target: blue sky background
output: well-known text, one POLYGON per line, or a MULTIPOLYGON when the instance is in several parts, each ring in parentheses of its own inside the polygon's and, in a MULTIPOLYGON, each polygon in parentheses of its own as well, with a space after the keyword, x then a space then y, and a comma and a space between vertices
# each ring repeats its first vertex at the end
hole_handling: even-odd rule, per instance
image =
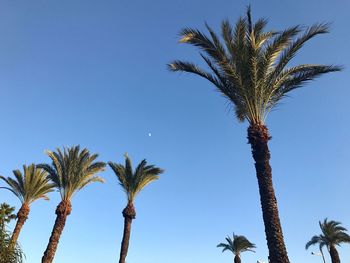
MULTIPOLYGON (((14 1, 2 0, 0 4, 0 136, 0 174, 10 176, 12 170, 25 164, 50 161, 44 154, 45 149, 78 144, 100 154, 100 160, 123 162, 123 153, 128 152, 135 164, 143 158, 167 170, 160 180, 147 187, 136 200, 137 217, 133 224, 127 263, 194 263, 232 262, 232 255, 222 252, 215 246, 233 232, 244 235, 257 245, 256 253, 243 254, 243 262, 255 263, 257 259, 266 260, 267 251, 254 166, 246 136, 247 123, 239 124, 223 99, 208 82, 192 75, 168 73, 165 64, 174 59, 184 59, 200 62, 196 48, 177 43, 179 30, 186 26, 203 29, 205 21, 218 31, 222 19, 230 18, 233 23, 245 12, 247 4, 252 3, 253 18, 269 17, 268 29, 278 30, 297 24, 310 25, 315 22, 333 22, 331 33, 312 40, 292 63, 328 63, 345 65, 344 72, 327 75, 294 92, 268 119, 267 124, 273 137, 270 144, 274 182, 285 239, 291 262, 302 263, 322 262, 320 257, 312 256, 310 251, 317 251, 317 247, 304 251, 305 243, 315 234, 319 234, 318 221, 326 217, 340 221, 350 229, 349 187, 350 175, 349 73, 349 1, 339 0, 280 1, 186 0, 116 1, 66 0, 56 1, 48 0, 14 1)), ((122 210, 125 205, 125 198, 111 170, 107 169, 102 175, 107 183, 91 185, 77 194, 73 201, 73 211, 67 222, 55 259, 56 263, 74 263, 117 262, 123 228, 122 210)), ((26 254, 28 263, 39 263, 47 244, 55 218, 54 212, 59 200, 59 193, 52 193, 50 202, 39 201, 33 204, 29 219, 22 230, 20 241, 26 254)), ((0 202, 5 201, 18 208, 20 204, 10 193, 0 190, 0 202)), ((350 245, 345 245, 338 249, 343 262, 350 262, 350 245)))

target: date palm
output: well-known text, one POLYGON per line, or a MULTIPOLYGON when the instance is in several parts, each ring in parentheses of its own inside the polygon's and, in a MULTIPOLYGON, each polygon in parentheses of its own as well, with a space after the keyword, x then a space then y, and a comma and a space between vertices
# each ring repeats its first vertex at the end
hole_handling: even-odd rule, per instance
POLYGON ((266 236, 269 252, 269 258, 272 263, 288 263, 289 261, 284 241, 272 179, 268 142, 271 138, 268 129, 265 125, 265 121, 271 110, 275 108, 278 103, 292 91, 302 86, 307 82, 325 73, 342 70, 337 66, 305 64, 287 67, 290 61, 307 41, 318 35, 328 32, 328 24, 316 24, 303 31, 300 26, 295 26, 279 32, 264 30, 267 23, 266 19, 259 19, 255 24, 252 21, 249 7, 246 17, 240 17, 234 27, 227 21, 223 21, 221 27, 221 39, 207 24, 208 35, 196 29, 186 28, 180 32, 180 43, 187 43, 195 46, 202 50, 200 54, 208 68, 208 70, 202 68, 193 63, 176 60, 169 64, 168 68, 172 71, 176 71, 192 73, 206 79, 214 85, 221 94, 226 97, 235 110, 235 114, 239 121, 248 121, 248 141, 251 146, 252 153, 255 164, 266 236))
POLYGON ((158 179, 160 174, 163 173, 163 170, 153 165, 147 165, 147 161, 145 159, 141 161, 138 165, 135 170, 133 170, 131 161, 129 157, 125 154, 125 165, 115 163, 111 162, 108 163, 111 168, 117 177, 121 186, 125 192, 127 197, 127 205, 124 209, 122 213, 124 218, 124 229, 123 236, 121 244, 119 263, 124 263, 127 255, 129 244, 131 229, 132 220, 136 218, 136 213, 134 203, 135 198, 140 191, 147 185, 153 181, 158 179))
POLYGON ((48 179, 46 171, 36 167, 34 164, 28 165, 30 166, 23 165, 23 173, 19 170, 14 170, 13 173, 15 178, 7 177, 0 176, 0 178, 9 186, 5 187, 0 187, 10 191, 17 196, 21 203, 22 204, 17 214, 17 220, 16 225, 11 238, 10 247, 12 247, 16 244, 21 230, 25 222, 28 218, 30 211, 30 206, 35 200, 41 199, 48 200, 47 194, 53 191, 53 185, 48 179))
POLYGON ((326 217, 322 223, 320 220, 319 224, 322 234, 313 236, 310 241, 306 244, 305 248, 308 249, 310 246, 318 244, 321 252, 323 247, 326 247, 329 252, 331 257, 332 263, 340 263, 340 258, 336 246, 340 246, 341 243, 350 243, 350 236, 346 233, 347 229, 341 226, 341 222, 333 221, 334 220, 328 221, 326 217))
POLYGON ((95 161, 98 156, 97 154, 90 154, 87 149, 80 150, 80 146, 75 146, 68 148, 64 148, 63 151, 56 149, 56 151, 46 151, 47 156, 48 155, 52 162, 51 164, 41 164, 37 166, 46 171, 55 188, 60 192, 61 200, 56 209, 56 218, 49 242, 42 258, 42 263, 51 263, 55 255, 60 237, 63 231, 67 217, 71 212, 72 208, 71 203, 72 196, 89 184, 95 182, 104 182, 102 178, 96 175, 98 173, 104 170, 105 166, 105 163, 95 161))
POLYGON ((256 252, 252 249, 256 248, 255 244, 251 243, 245 236, 233 234, 233 240, 229 235, 226 239, 226 243, 221 243, 217 245, 217 247, 221 247, 223 248, 222 252, 227 251, 225 250, 231 251, 234 255, 234 263, 241 263, 241 253, 247 251, 256 252))
POLYGON ((0 231, 5 231, 5 225, 9 223, 13 220, 16 219, 16 214, 12 213, 15 211, 15 207, 11 207, 10 205, 6 203, 2 203, 0 206, 0 231))

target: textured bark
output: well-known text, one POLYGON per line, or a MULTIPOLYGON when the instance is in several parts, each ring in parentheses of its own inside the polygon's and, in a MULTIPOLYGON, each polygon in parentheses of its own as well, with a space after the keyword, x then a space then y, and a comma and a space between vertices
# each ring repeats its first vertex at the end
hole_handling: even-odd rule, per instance
POLYGON ((332 263, 340 263, 340 258, 338 253, 334 245, 330 245, 330 254, 332 263))
POLYGON ((135 219, 136 215, 135 209, 133 204, 130 202, 124 209, 122 215, 123 213, 124 221, 124 229, 123 236, 121 244, 120 256, 119 263, 125 263, 126 258, 128 250, 130 237, 131 231, 131 224, 133 219, 135 219))
POLYGON ((241 260, 239 255, 235 255, 234 259, 234 263, 241 263, 241 260))
POLYGON ((11 238, 9 247, 12 249, 14 248, 19 236, 21 230, 25 222, 28 218, 29 212, 30 212, 30 208, 28 203, 23 203, 17 214, 17 220, 16 225, 11 238))
POLYGON ((269 135, 267 127, 262 124, 251 124, 248 129, 248 139, 252 149, 252 154, 255 161, 255 165, 259 188, 262 211, 266 237, 269 253, 269 259, 271 263, 289 263, 289 261, 285 245, 278 211, 277 202, 274 191, 272 179, 272 171, 269 162, 270 158, 270 154, 268 146, 268 142, 271 138, 269 135))
POLYGON ((59 205, 57 206, 56 211, 56 215, 57 215, 56 219, 47 248, 46 249, 42 258, 42 263, 52 263, 56 252, 60 237, 64 228, 66 221, 67 217, 71 212, 71 205, 70 201, 61 201, 59 205))

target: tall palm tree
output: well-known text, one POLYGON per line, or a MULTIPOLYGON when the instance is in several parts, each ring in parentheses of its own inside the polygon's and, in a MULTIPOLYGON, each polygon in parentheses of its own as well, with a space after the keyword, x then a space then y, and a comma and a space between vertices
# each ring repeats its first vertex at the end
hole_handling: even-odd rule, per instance
POLYGON ((124 229, 123 236, 121 244, 119 263, 124 263, 127 255, 129 244, 131 229, 132 220, 136 218, 136 213, 134 205, 134 201, 137 194, 147 185, 153 181, 158 179, 160 174, 163 173, 163 170, 153 165, 147 165, 147 161, 145 159, 141 161, 138 165, 135 170, 133 170, 131 161, 127 154, 125 154, 125 165, 109 162, 108 163, 112 170, 113 170, 119 181, 119 183, 125 192, 127 196, 127 205, 124 209, 122 213, 124 218, 124 229))
POLYGON ((248 141, 251 146, 258 181, 265 231, 269 252, 270 261, 274 263, 288 263, 289 261, 284 241, 272 179, 272 174, 269 161, 270 157, 268 142, 271 138, 268 129, 265 125, 266 118, 271 110, 290 92, 311 80, 325 73, 342 70, 337 66, 306 64, 286 68, 288 64, 300 49, 304 43, 316 36, 328 32, 328 24, 315 24, 303 32, 300 26, 296 26, 277 32, 264 30, 267 23, 267 19, 259 19, 256 23, 252 23, 250 8, 248 8, 246 17, 240 17, 233 28, 229 21, 223 21, 221 27, 222 40, 207 24, 208 35, 196 29, 186 28, 180 32, 181 38, 179 43, 186 43, 196 46, 202 51, 200 54, 210 70, 203 69, 193 63, 176 60, 169 64, 168 68, 172 71, 186 72, 195 74, 208 80, 226 97, 235 110, 236 117, 242 122, 246 120, 249 122, 248 133, 248 141))
POLYGON ((39 199, 48 200, 47 194, 53 191, 53 185, 48 179, 46 171, 36 167, 34 164, 28 165, 30 166, 23 165, 23 173, 19 170, 14 170, 13 172, 15 179, 10 177, 4 178, 6 177, 0 176, 0 178, 9 186, 5 187, 0 187, 11 191, 15 195, 16 195, 22 204, 17 214, 17 220, 16 225, 11 238, 10 247, 12 247, 16 244, 21 230, 24 224, 27 219, 30 212, 30 204, 39 199))
POLYGON ((221 247, 223 248, 222 252, 227 251, 225 250, 231 251, 234 255, 234 263, 241 263, 241 259, 240 257, 242 252, 250 251, 252 252, 256 252, 252 249, 256 248, 255 244, 251 243, 245 236, 233 234, 233 240, 229 235, 226 239, 227 243, 221 243, 217 245, 217 247, 221 247))
POLYGON ((346 233, 347 229, 341 226, 341 222, 333 221, 334 220, 328 221, 326 217, 323 222, 319 221, 319 225, 323 234, 313 236, 310 241, 306 244, 305 248, 308 249, 312 245, 318 244, 321 252, 324 246, 326 246, 329 252, 331 257, 332 263, 340 263, 340 258, 336 246, 340 246, 341 243, 350 243, 350 236, 346 233))
POLYGON ((42 258, 42 263, 50 263, 52 262, 56 252, 59 240, 65 225, 67 217, 71 212, 72 208, 71 204, 71 200, 74 194, 89 184, 95 182, 104 182, 104 180, 96 174, 104 170, 105 166, 105 162, 95 162, 95 161, 99 154, 90 154, 87 148, 80 150, 80 146, 75 146, 68 148, 64 148, 63 151, 56 149, 56 152, 52 151, 46 151, 47 156, 48 155, 52 162, 51 164, 41 164, 37 166, 48 172, 49 176, 55 187, 59 191, 61 196, 61 200, 56 209, 56 218, 49 242, 42 258))
POLYGON ((16 214, 12 213, 15 211, 15 207, 11 207, 10 205, 6 203, 2 203, 1 205, 0 203, 0 231, 5 231, 5 224, 9 223, 10 222, 15 219, 16 219, 16 214))

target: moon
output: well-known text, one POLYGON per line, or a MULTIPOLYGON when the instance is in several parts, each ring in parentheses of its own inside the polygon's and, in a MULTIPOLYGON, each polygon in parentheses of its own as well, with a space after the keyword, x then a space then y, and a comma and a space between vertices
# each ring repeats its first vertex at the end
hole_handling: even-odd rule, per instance
POLYGON ((148 133, 148 136, 151 137, 153 135, 150 133, 148 133))

